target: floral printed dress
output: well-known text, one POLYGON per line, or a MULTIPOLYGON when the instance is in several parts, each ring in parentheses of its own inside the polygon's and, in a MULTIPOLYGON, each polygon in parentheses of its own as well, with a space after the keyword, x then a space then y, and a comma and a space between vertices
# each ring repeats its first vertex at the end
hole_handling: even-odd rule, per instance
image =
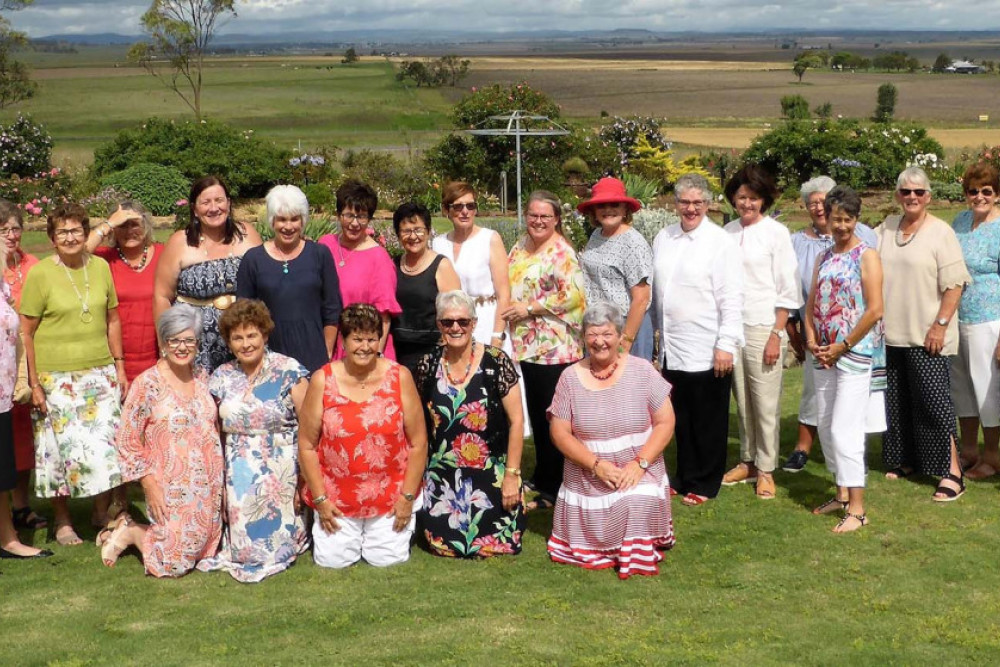
POLYGON ((161 486, 167 510, 167 521, 163 524, 152 523, 143 540, 143 561, 147 573, 157 577, 176 577, 191 571, 198 561, 216 555, 222 531, 222 500, 224 464, 217 422, 217 408, 208 388, 208 375, 202 370, 195 375, 193 398, 182 397, 168 385, 157 365, 139 375, 130 387, 116 441, 123 482, 138 481, 151 474, 161 486))
POLYGON ((308 535, 302 517, 295 513, 294 500, 299 475, 297 443, 298 425, 290 390, 309 373, 300 363, 288 357, 268 351, 256 381, 251 385, 237 362, 228 362, 217 369, 210 379, 210 391, 219 403, 219 417, 225 434, 226 474, 226 527, 218 557, 200 562, 198 568, 204 571, 224 569, 240 582, 258 582, 289 567, 308 546, 308 535))
POLYGON ((431 550, 438 555, 453 557, 486 557, 501 554, 515 554, 521 552, 521 538, 524 528, 524 515, 521 505, 509 512, 503 508, 501 487, 505 472, 509 427, 502 400, 520 380, 510 359, 498 348, 487 345, 480 365, 465 387, 457 388, 447 382, 440 361, 443 347, 423 358, 418 369, 418 381, 428 420, 429 461, 425 476, 425 502, 418 519, 431 550))

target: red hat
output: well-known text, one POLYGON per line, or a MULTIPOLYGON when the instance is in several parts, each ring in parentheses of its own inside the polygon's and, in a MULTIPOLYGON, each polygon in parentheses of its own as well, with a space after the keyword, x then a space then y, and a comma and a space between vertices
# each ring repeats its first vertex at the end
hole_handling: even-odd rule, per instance
POLYGON ((642 206, 639 201, 627 195, 625 185, 621 180, 611 177, 606 177, 599 180, 592 188, 592 195, 590 199, 579 204, 576 209, 581 213, 585 213, 586 209, 604 203, 626 203, 633 213, 639 210, 642 206))

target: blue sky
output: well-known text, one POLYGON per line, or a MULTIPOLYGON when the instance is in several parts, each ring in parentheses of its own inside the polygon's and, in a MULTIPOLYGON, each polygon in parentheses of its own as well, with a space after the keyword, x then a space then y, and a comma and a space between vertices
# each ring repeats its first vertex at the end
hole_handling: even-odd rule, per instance
MULTIPOLYGON (((257 34, 289 30, 432 29, 517 32, 523 30, 559 28, 569 30, 629 28, 647 28, 652 30, 743 31, 783 28, 809 29, 856 28, 914 30, 979 30, 1000 27, 1000 0, 988 0, 976 3, 944 2, 933 0, 801 0, 782 2, 735 0, 463 0, 366 0, 359 2, 336 0, 248 0, 236 3, 239 16, 225 25, 222 32, 257 34)), ((139 17, 149 6, 149 1, 119 0, 96 2, 88 0, 36 0, 33 6, 7 16, 16 28, 36 37, 53 33, 90 34, 110 32, 133 35, 140 32, 139 17)))

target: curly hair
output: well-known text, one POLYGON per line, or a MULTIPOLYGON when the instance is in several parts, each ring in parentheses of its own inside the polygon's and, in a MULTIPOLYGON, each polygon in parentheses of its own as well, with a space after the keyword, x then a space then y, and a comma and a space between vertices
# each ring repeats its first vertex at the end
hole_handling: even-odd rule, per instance
POLYGON ((240 299, 227 309, 223 311, 219 321, 219 329, 223 339, 228 342, 231 334, 234 330, 244 326, 252 326, 258 329, 266 339, 274 328, 274 323, 267 307, 262 301, 254 299, 240 299))
POLYGON ((354 332, 376 333, 381 337, 383 326, 381 315, 374 305, 364 303, 357 303, 344 308, 340 316, 338 327, 340 335, 345 339, 354 332))

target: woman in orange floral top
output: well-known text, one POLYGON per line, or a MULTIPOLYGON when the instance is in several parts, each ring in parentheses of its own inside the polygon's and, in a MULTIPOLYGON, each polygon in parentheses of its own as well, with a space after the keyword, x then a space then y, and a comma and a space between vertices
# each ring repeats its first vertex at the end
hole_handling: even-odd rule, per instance
POLYGON ((583 357, 581 324, 585 306, 583 275, 575 252, 561 232, 561 201, 549 192, 538 190, 529 195, 527 210, 527 233, 509 253, 511 296, 511 303, 502 316, 511 325, 514 356, 520 364, 525 387, 528 414, 534 436, 536 459, 535 475, 526 486, 538 491, 538 497, 527 506, 528 510, 552 507, 562 481, 563 458, 550 439, 546 412, 552 401, 559 378, 563 371, 583 357))
POLYGON ((315 562, 322 567, 344 568, 364 559, 373 566, 388 566, 406 561, 415 524, 414 511, 420 507, 420 491, 427 453, 427 438, 423 413, 413 379, 405 367, 378 355, 382 324, 381 315, 373 305, 361 303, 344 308, 338 326, 344 357, 323 367, 313 375, 303 406, 299 435, 300 465, 307 484, 305 499, 318 513, 312 532, 315 562))

